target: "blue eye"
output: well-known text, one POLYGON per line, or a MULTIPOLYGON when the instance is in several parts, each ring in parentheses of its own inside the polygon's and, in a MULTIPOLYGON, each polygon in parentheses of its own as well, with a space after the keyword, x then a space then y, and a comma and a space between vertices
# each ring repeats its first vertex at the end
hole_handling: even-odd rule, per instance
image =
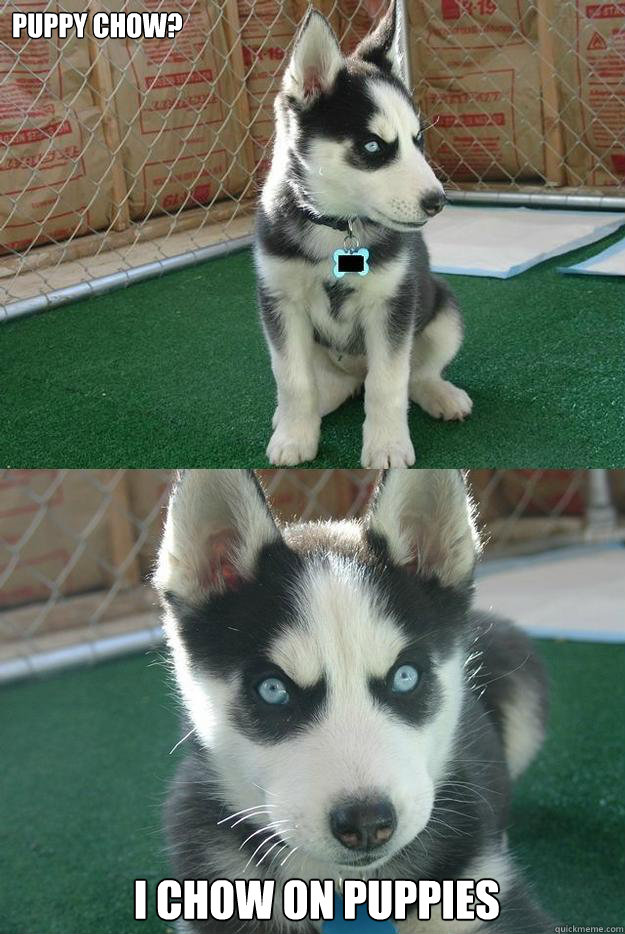
POLYGON ((392 682, 392 691, 395 693, 407 693, 413 690, 417 685, 419 681, 419 673, 415 667, 409 664, 402 665, 395 671, 392 682))
POLYGON ((423 148, 424 142, 424 133, 421 129, 418 134, 413 138, 415 145, 419 148, 423 148))
POLYGON ((370 140, 364 144, 364 149, 370 153, 376 153, 380 151, 380 144, 375 140, 370 140))
POLYGON ((258 684, 256 689, 261 699, 266 703, 272 705, 283 705, 289 702, 290 696, 283 682, 279 678, 271 677, 264 680, 258 684))

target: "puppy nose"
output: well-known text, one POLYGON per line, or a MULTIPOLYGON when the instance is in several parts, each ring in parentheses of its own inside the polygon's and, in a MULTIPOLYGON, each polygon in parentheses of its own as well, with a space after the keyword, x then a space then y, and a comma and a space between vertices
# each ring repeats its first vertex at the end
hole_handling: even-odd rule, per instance
POLYGON ((376 849, 389 841, 393 835, 396 827, 396 813, 392 803, 385 798, 375 800, 356 800, 344 803, 332 810, 330 817, 331 830, 335 838, 348 849, 376 849))
POLYGON ((448 200, 443 192, 435 191, 430 191, 423 196, 421 200, 421 206, 424 212, 429 216, 433 216, 440 212, 448 200))

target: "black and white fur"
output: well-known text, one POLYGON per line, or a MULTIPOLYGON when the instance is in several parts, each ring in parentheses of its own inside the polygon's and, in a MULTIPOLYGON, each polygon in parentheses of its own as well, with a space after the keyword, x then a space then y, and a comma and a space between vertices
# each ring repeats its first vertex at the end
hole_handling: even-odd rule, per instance
MULTIPOLYGON (((506 832, 512 781, 527 767, 542 743, 547 709, 545 677, 527 637, 509 622, 471 610, 473 564, 478 548, 471 506, 459 471, 390 470, 381 479, 365 520, 278 526, 251 471, 189 471, 181 478, 170 503, 155 581, 164 603, 167 636, 188 721, 188 756, 178 771, 167 805, 167 822, 174 870, 178 878, 275 879, 278 887, 289 879, 395 878, 402 879, 496 879, 500 884, 502 915, 494 922, 417 921, 414 915, 396 925, 400 934, 544 934, 552 929, 528 893, 509 853, 506 832), (384 800, 395 815, 392 836, 376 848, 352 846, 336 835, 333 820, 338 806, 384 800), (258 687, 268 677, 278 677, 288 688, 290 703, 276 707, 264 702, 258 687), (398 665, 411 664, 421 673, 415 691, 397 696, 390 688, 398 665)), ((245 934, 320 931, 318 922, 290 923, 278 911, 273 922, 245 922, 245 934)), ((242 931, 240 923, 191 923, 185 930, 200 934, 242 931)))
POLYGON ((427 252, 419 228, 445 204, 443 190, 423 155, 423 125, 401 76, 395 6, 393 2, 378 28, 347 58, 343 57, 331 27, 321 14, 311 11, 302 25, 275 104, 276 136, 272 163, 259 206, 256 254, 260 310, 277 387, 277 406, 267 455, 274 465, 293 465, 316 457, 321 419, 364 386, 365 417, 361 463, 368 467, 413 465, 415 457, 406 417, 410 398, 435 418, 462 419, 471 413, 472 403, 468 395, 441 376, 461 345, 464 327, 458 305, 446 285, 431 274, 427 252), (370 273, 363 277, 353 274, 337 280, 332 273, 334 250, 343 247, 348 218, 358 218, 353 226, 361 246, 370 250, 370 273), (370 144, 377 144, 379 152, 368 152, 370 144))

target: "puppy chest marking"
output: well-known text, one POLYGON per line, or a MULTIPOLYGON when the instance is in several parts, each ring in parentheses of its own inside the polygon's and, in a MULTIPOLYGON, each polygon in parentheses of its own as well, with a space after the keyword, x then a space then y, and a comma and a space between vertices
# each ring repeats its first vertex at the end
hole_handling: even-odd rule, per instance
POLYGON ((336 281, 331 270, 331 256, 312 265, 294 261, 263 256, 259 265, 264 286, 279 299, 275 311, 279 312, 281 303, 289 304, 293 312, 300 312, 309 316, 318 342, 343 353, 362 354, 365 350, 365 335, 369 318, 392 314, 393 302, 401 301, 402 284, 405 278, 410 255, 403 252, 393 260, 377 268, 372 268, 366 278, 355 275, 336 281))
POLYGON ((323 287, 329 303, 329 314, 332 319, 336 320, 340 319, 344 303, 349 296, 353 294, 354 288, 347 284, 339 281, 332 281, 324 280, 323 287))
POLYGON ((321 279, 321 288, 315 291, 316 300, 311 304, 310 311, 318 342, 344 351, 348 348, 361 347, 361 352, 364 351, 364 340, 360 323, 361 315, 361 301, 358 289, 353 285, 335 280, 321 279))
POLYGON ((390 315, 393 302, 396 298, 401 281, 399 276, 405 270, 405 259, 402 259, 377 270, 372 269, 367 277, 352 276, 340 281, 323 277, 323 305, 313 307, 312 312, 315 326, 320 334, 331 344, 338 348, 360 353, 364 352, 364 346, 360 347, 363 334, 367 326, 367 319, 372 315, 390 315))

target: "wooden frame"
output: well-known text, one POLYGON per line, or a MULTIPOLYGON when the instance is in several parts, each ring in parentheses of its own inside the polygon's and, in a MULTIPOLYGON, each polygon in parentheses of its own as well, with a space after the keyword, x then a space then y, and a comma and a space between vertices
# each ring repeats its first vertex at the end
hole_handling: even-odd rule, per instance
POLYGON ((48 268, 62 263, 80 259, 143 242, 210 225, 229 222, 236 217, 251 215, 255 208, 255 198, 244 201, 220 202, 206 208, 195 208, 172 215, 163 215, 146 220, 133 222, 123 231, 108 230, 86 235, 63 243, 41 246, 22 256, 0 257, 0 279, 48 268))
POLYGON ((111 229, 118 231, 125 230, 130 224, 128 193, 125 178, 125 173, 121 156, 121 140, 114 101, 114 93, 111 66, 105 52, 106 44, 99 44, 93 36, 92 22, 95 14, 101 10, 97 0, 88 0, 88 14, 89 28, 86 33, 91 64, 90 83, 102 115, 102 127, 104 139, 111 157, 112 202, 112 216, 111 229))

